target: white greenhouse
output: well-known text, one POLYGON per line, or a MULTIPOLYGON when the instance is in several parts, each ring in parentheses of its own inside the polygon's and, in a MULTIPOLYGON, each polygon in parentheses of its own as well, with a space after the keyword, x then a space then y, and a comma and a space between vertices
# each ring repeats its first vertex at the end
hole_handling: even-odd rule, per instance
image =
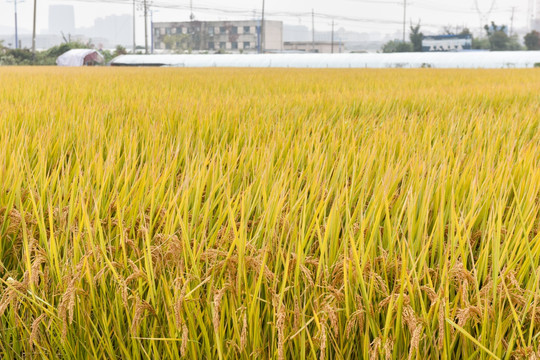
POLYGON ((66 52, 57 58, 56 62, 58 66, 89 66, 104 63, 104 58, 98 51, 91 49, 73 49, 66 52))
POLYGON ((345 54, 269 54, 244 55, 240 54, 196 55, 124 55, 117 57, 111 62, 111 66, 158 66, 181 67, 227 67, 284 68, 419 68, 423 67, 440 68, 528 68, 540 66, 540 51, 510 51, 504 52, 470 51, 468 52, 400 53, 383 54, 379 53, 345 54))

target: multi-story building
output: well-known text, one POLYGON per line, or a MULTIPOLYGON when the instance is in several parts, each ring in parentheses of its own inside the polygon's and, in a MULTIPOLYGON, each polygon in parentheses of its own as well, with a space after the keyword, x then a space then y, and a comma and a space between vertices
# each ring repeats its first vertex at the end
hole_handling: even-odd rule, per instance
POLYGON ((536 0, 536 4, 534 14, 535 15, 531 14, 533 17, 531 20, 531 27, 533 30, 540 31, 540 0, 536 0))
POLYGON ((66 35, 70 34, 74 34, 75 30, 75 24, 74 7, 71 5, 49 5, 49 28, 48 30, 50 34, 60 35, 62 33, 66 35))
POLYGON ((261 21, 252 20, 248 21, 199 21, 177 22, 157 22, 152 24, 152 39, 154 50, 165 52, 184 52, 188 51, 217 53, 221 52, 244 53, 255 53, 264 49, 265 52, 282 51, 283 47, 283 25, 281 21, 264 21, 263 35, 261 39, 261 21))

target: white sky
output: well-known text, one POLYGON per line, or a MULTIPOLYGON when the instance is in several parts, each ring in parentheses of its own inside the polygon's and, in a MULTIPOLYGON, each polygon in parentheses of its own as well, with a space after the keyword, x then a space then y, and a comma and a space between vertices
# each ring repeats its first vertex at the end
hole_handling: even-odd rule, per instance
MULTIPOLYGON (((315 0, 266 0, 266 9, 269 19, 283 20, 287 24, 305 25, 311 28, 311 9, 316 13, 336 16, 336 28, 343 28, 353 31, 393 34, 402 30, 403 10, 403 0, 335 0, 331 1, 315 0)), ((436 33, 445 25, 465 25, 477 32, 480 27, 480 18, 473 0, 407 0, 408 4, 407 20, 415 23, 420 20, 425 33, 436 33)), ((52 4, 73 4, 75 11, 75 27, 85 27, 93 25, 95 18, 115 14, 132 14, 131 0, 37 0, 38 7, 37 28, 39 34, 48 28, 48 6, 52 4)), ((230 0, 226 1, 210 0, 193 0, 194 12, 197 19, 240 19, 253 18, 255 10, 260 14, 262 0, 230 0)), ((513 6, 515 11, 514 18, 514 29, 528 28, 527 16, 529 0, 496 0, 490 16, 484 15, 484 20, 510 25, 513 6)), ((154 21, 189 20, 189 0, 153 0, 155 6, 154 21), (163 8, 159 5, 170 5, 184 9, 163 8)), ((30 33, 32 26, 33 0, 18 0, 19 33, 30 33)), ((13 0, 0 0, 0 33, 12 33, 14 25, 13 0)), ((317 15, 315 21, 316 30, 329 30, 332 16, 324 17, 317 15)), ((487 13, 493 0, 477 0, 480 11, 487 13)), ((142 11, 137 11, 138 39, 142 38, 143 26, 142 11)))

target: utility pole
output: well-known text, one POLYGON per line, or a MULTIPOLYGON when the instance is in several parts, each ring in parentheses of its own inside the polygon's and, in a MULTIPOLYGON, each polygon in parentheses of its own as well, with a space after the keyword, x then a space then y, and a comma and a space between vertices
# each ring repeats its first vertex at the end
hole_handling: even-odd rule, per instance
POLYGON ((193 12, 193 0, 190 0, 190 21, 194 21, 195 17, 194 13, 193 12))
POLYGON ((144 0, 143 4, 144 8, 144 15, 145 33, 145 54, 148 54, 148 12, 148 7, 147 0, 144 0))
POLYGON ((13 0, 14 6, 14 11, 15 37, 15 49, 17 49, 19 48, 18 31, 18 27, 17 8, 17 1, 20 1, 18 0, 13 0))
POLYGON ((34 0, 33 17, 33 26, 32 45, 32 52, 34 55, 35 57, 36 45, 36 24, 37 0, 34 0))
POLYGON ((514 35, 513 34, 513 25, 514 19, 515 7, 512 7, 511 10, 512 11, 511 18, 510 32, 510 36, 514 35))
POLYGON ((265 20, 265 0, 263 0, 262 3, 262 17, 260 29, 260 52, 263 53, 265 52, 265 24, 264 26, 265 20))
POLYGON ((332 25, 331 42, 331 53, 334 53, 334 20, 332 20, 332 25))
POLYGON ((315 52, 315 22, 314 17, 315 19, 314 10, 315 9, 312 9, 312 52, 315 52))
POLYGON ((136 0, 133 0, 133 54, 137 53, 136 52, 136 0))
POLYGON ((150 25, 151 30, 151 54, 154 54, 154 37, 153 20, 153 10, 150 10, 150 14, 151 22, 150 20, 151 26, 150 25))
POLYGON ((404 44, 406 40, 406 16, 407 4, 407 0, 404 0, 403 7, 403 40, 404 44))

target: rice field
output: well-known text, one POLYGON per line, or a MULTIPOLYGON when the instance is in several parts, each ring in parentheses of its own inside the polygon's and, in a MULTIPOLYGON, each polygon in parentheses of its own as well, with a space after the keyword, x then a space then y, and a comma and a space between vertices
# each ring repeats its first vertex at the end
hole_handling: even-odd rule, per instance
POLYGON ((535 70, 454 70, 116 69, 0 68, 0 358, 93 359, 461 359, 538 359, 540 355, 540 72, 535 70))

